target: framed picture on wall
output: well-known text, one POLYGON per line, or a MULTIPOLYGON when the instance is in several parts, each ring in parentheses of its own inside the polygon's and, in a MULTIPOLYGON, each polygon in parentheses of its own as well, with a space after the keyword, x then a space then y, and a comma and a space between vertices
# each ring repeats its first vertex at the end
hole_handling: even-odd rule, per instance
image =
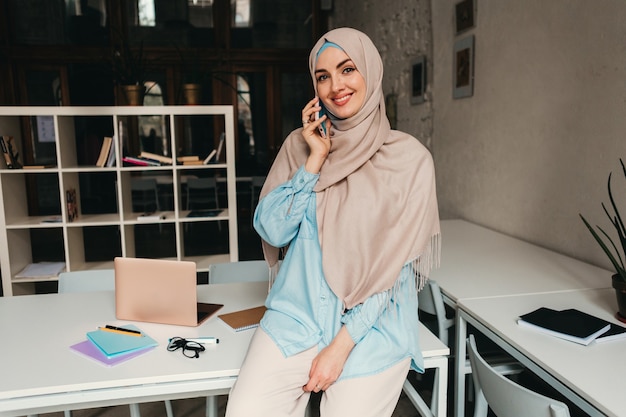
POLYGON ((455 27, 457 35, 475 26, 476 0, 463 0, 456 4, 455 9, 455 27))
POLYGON ((473 95, 474 73, 474 36, 472 35, 459 40, 454 44, 453 75, 453 98, 458 98, 469 97, 473 95))
POLYGON ((411 104, 419 104, 425 102, 425 97, 427 81, 426 70, 426 56, 421 56, 412 62, 411 69, 411 91, 410 100, 411 104))

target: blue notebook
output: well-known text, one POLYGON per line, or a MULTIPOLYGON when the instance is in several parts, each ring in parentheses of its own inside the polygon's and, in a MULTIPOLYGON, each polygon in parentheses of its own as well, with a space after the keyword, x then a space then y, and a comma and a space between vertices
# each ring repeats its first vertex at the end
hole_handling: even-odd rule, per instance
MULTIPOLYGON (((150 347, 154 347, 158 345, 157 341, 144 333, 140 337, 136 336, 100 330, 96 330, 87 333, 87 338, 92 342, 109 358, 115 357, 117 355, 131 352, 140 349, 144 349, 150 347)), ((136 326, 128 324, 122 327, 134 330, 139 330, 136 326)))

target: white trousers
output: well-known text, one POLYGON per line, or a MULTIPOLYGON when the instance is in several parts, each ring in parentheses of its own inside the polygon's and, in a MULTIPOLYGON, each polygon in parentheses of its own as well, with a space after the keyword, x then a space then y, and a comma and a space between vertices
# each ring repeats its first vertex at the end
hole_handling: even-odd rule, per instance
MULTIPOLYGON (((286 359, 273 341, 264 331, 258 328, 253 336, 251 344, 237 380, 229 395, 225 417, 303 417, 311 394, 302 390, 307 381, 311 364, 318 352, 317 346, 286 359)), ((391 416, 396 406, 410 366, 410 359, 408 358, 380 373, 364 377, 344 379, 334 383, 322 395, 320 406, 320 417, 386 417, 391 416)))

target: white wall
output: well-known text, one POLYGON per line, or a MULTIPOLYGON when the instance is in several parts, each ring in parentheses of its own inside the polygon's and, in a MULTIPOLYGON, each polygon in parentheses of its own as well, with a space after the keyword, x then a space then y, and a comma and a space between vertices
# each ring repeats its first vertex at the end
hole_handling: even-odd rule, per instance
MULTIPOLYGON (((614 189, 622 192, 620 199, 626 216, 626 186, 618 159, 626 157, 626 3, 622 0, 477 0, 476 28, 457 37, 454 33, 454 6, 459 0, 400 0, 389 2, 336 0, 331 25, 354 26, 370 34, 383 53, 387 74, 394 74, 415 51, 416 38, 406 35, 415 33, 424 49, 432 52, 431 90, 433 100, 425 106, 410 106, 406 100, 399 100, 399 113, 412 121, 399 124, 399 128, 420 137, 432 135, 432 149, 436 164, 439 200, 443 216, 462 218, 611 269, 607 261, 578 217, 581 212, 594 222, 610 228, 599 203, 608 201, 605 182, 610 171, 614 171, 614 189), (452 99, 453 44, 470 33, 475 36, 475 75, 474 96, 462 99, 452 99), (421 30, 432 21, 432 39, 427 30, 421 30)), ((408 84, 392 82, 401 92, 408 84)))
POLYGON ((439 200, 443 211, 608 268, 609 264, 578 216, 581 211, 592 222, 608 225, 600 206, 601 201, 607 201, 606 182, 609 171, 614 170, 615 188, 626 189, 619 163, 619 157, 626 158, 626 3, 622 0, 520 0, 514 1, 478 0, 476 27, 468 33, 475 35, 475 86, 473 98, 452 99, 453 42, 466 34, 455 37, 453 32, 454 0, 433 0, 434 67, 434 133, 433 146, 438 178, 439 200))
MULTIPOLYGON (((402 0, 385 1, 375 0, 335 0, 333 12, 330 21, 330 27, 349 26, 365 32, 372 40, 381 54, 385 65, 383 88, 386 95, 395 94, 397 102, 397 129, 410 133, 427 146, 431 148, 432 130, 432 108, 430 100, 422 104, 410 105, 411 77, 411 61, 422 55, 432 56, 432 42, 430 0, 420 0, 416 1, 402 0)), ((427 62, 427 75, 432 78, 432 62, 427 62)), ((431 91, 426 91, 429 99, 431 91)))

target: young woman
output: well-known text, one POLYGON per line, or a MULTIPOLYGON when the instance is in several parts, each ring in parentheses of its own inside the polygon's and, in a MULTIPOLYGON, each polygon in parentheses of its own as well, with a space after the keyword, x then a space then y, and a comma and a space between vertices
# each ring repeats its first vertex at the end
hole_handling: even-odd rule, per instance
POLYGON ((253 339, 238 379, 229 397, 226 417, 303 416, 311 392, 324 391, 320 406, 321 417, 392 416, 409 368, 422 372, 423 366, 418 337, 417 292, 439 256, 439 223, 433 163, 430 153, 418 140, 405 133, 391 130, 385 111, 382 87, 383 65, 377 49, 365 34, 349 28, 331 30, 319 40, 311 51, 309 65, 317 96, 307 103, 302 110, 302 126, 287 137, 267 177, 253 223, 263 241, 264 251, 268 263, 277 269, 279 256, 284 255, 266 302, 267 311, 253 339))

